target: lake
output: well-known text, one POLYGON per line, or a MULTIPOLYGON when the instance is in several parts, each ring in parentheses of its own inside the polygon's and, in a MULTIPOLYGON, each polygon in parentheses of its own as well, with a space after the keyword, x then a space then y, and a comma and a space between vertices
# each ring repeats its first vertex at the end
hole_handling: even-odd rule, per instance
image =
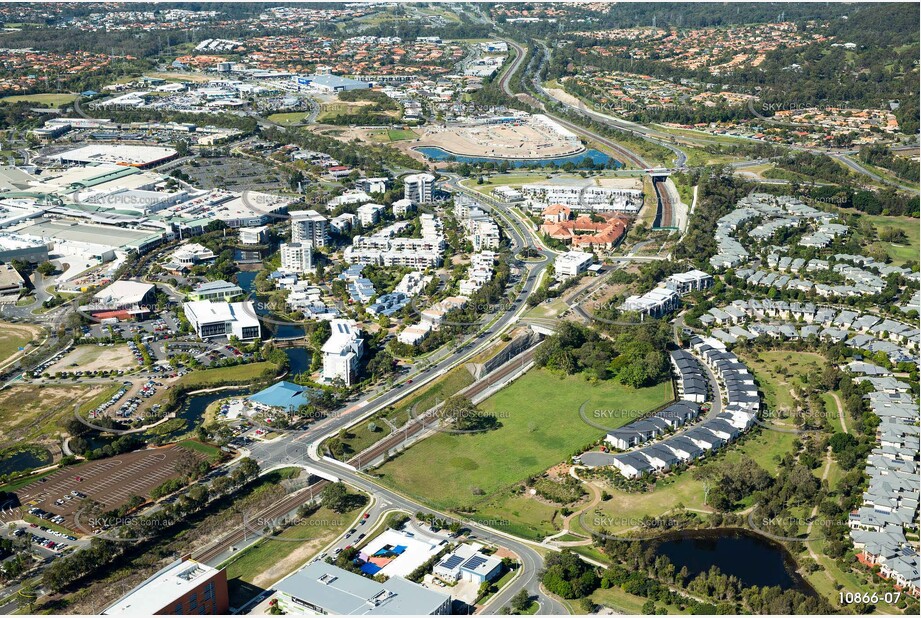
MULTIPOLYGON (((595 149, 589 149, 580 153, 563 157, 540 159, 518 159, 456 155, 449 152, 439 147, 418 147, 414 149, 434 161, 442 161, 450 159, 462 163, 477 163, 492 162, 498 164, 506 162, 513 167, 519 167, 541 165, 554 165, 561 166, 570 162, 578 167, 583 165, 584 159, 590 159, 594 165, 605 165, 613 159, 608 155, 595 149)), ((624 166, 621 162, 614 160, 614 167, 619 168, 624 166)))
POLYGON ((736 576, 745 586, 778 586, 783 589, 795 589, 807 594, 815 594, 806 581, 795 571, 796 565, 792 558, 783 547, 759 535, 745 530, 716 529, 712 530, 689 531, 667 535, 652 542, 657 554, 667 556, 677 571, 686 566, 691 579, 702 573, 708 572, 712 566, 717 566, 723 574, 736 576))

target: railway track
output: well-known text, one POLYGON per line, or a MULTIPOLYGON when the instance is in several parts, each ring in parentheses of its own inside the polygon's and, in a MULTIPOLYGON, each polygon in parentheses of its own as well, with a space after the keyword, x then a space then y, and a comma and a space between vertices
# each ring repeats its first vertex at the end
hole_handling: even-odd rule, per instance
POLYGON ((671 198, 671 194, 664 185, 665 178, 660 176, 653 178, 653 184, 657 198, 657 211, 653 226, 653 228, 668 228, 674 226, 673 220, 674 206, 671 198))
MULTIPOLYGON (((436 419, 437 407, 427 411, 399 430, 348 460, 347 463, 359 469, 361 461, 373 462, 388 451, 421 432, 432 427, 427 421, 436 419)), ((306 503, 310 494, 315 495, 323 489, 330 482, 322 479, 285 497, 254 515, 252 519, 271 520, 280 518, 306 503)), ((533 360, 536 348, 531 348, 516 358, 508 362, 484 379, 476 382, 460 392, 469 398, 476 396, 506 377, 533 360)), ((193 558, 200 562, 207 562, 214 559, 236 544, 243 542, 247 536, 255 533, 251 530, 246 530, 242 521, 237 528, 218 541, 194 554, 193 558)))

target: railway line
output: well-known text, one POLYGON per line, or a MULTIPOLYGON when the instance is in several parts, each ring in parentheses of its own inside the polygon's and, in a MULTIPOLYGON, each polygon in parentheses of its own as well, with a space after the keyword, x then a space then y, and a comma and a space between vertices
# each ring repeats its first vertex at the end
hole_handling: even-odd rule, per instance
MULTIPOLYGON (((437 405, 411 421, 404 427, 349 459, 346 463, 360 470, 362 461, 368 463, 373 462, 393 448, 400 445, 421 432, 432 429, 432 424, 427 421, 436 419, 437 405)), ((297 509, 308 501, 310 495, 317 495, 330 482, 326 480, 320 480, 285 497, 254 515, 252 519, 269 520, 278 519, 297 509)), ((487 377, 472 384, 459 393, 470 398, 479 395, 520 368, 533 360, 536 348, 532 348, 503 365, 487 377)), ((239 526, 222 538, 192 555, 195 560, 206 563, 216 558, 254 533, 241 522, 239 526)))
POLYGON ((657 211, 653 226, 653 229, 657 229, 674 227, 674 208, 671 193, 665 185, 667 177, 663 176, 655 176, 653 179, 653 186, 655 190, 657 201, 657 211))

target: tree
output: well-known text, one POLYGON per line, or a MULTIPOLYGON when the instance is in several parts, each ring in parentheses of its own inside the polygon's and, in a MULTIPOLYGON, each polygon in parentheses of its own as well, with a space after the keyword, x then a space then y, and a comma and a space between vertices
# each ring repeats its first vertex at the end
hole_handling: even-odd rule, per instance
POLYGON ((522 613, 529 608, 531 601, 529 594, 525 589, 522 589, 512 597, 509 602, 511 610, 515 613, 522 613))
POLYGON ((48 276, 54 273, 56 269, 52 262, 48 261, 44 261, 36 267, 36 271, 44 276, 48 276))

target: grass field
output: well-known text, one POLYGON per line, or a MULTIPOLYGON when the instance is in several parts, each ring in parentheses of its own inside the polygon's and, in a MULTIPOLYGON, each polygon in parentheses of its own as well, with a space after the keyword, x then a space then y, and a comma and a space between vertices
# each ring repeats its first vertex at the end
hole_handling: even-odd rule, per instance
MULTIPOLYGON (((587 424, 579 416, 580 406, 585 405, 585 409, 648 410, 672 400, 671 383, 643 389, 633 389, 612 381, 592 385, 580 376, 557 376, 545 370, 533 370, 481 404, 482 411, 494 415, 501 424, 500 428, 483 433, 461 435, 440 433, 422 441, 379 469, 385 482, 441 508, 454 508, 472 503, 563 461, 602 436, 602 431, 587 424), (439 462, 438 474, 432 474, 432 462, 439 462)), ((610 419, 612 428, 630 421, 626 413, 610 419)))
POLYGON ((477 512, 470 517, 491 527, 525 538, 540 540, 558 531, 562 518, 557 507, 537 499, 530 495, 516 493, 510 490, 506 490, 491 498, 486 502, 477 505, 477 512))
POLYGON ((773 412, 793 410, 793 400, 790 390, 796 386, 808 388, 810 378, 818 378, 827 363, 826 358, 816 353, 779 350, 761 352, 756 356, 746 355, 744 361, 755 376, 762 391, 767 408, 773 412))
POLYGON ((217 447, 194 440, 187 440, 179 441, 178 445, 185 448, 202 454, 213 463, 219 459, 221 455, 221 451, 217 447))
POLYGON ((205 388, 236 381, 257 380, 267 368, 276 368, 273 363, 265 361, 241 365, 197 371, 187 374, 178 380, 176 384, 194 388, 205 388))
MULTIPOLYGON (((661 478, 652 492, 642 493, 628 492, 614 488, 606 488, 613 498, 600 504, 594 510, 583 517, 587 524, 584 528, 577 517, 572 522, 572 532, 587 534, 592 532, 585 527, 593 529, 604 527, 613 533, 624 532, 635 528, 643 517, 661 515, 681 505, 689 509, 709 511, 709 507, 705 504, 703 482, 694 478, 693 470, 687 470, 677 475, 661 478), (595 516, 602 517, 600 526, 595 525, 595 516)), ((713 465, 721 461, 734 461, 746 455, 772 474, 776 474, 780 459, 791 450, 797 435, 764 430, 760 430, 757 434, 748 436, 744 441, 722 451, 715 457, 702 461, 701 467, 713 465)))
POLYGON ((278 113, 270 115, 267 119, 271 122, 274 122, 283 125, 289 126, 301 124, 310 114, 307 112, 289 112, 287 113, 278 113))
POLYGON ((19 348, 24 346, 35 339, 37 330, 36 327, 10 323, 6 322, 0 322, 0 363, 11 357, 19 351, 19 348))
MULTIPOLYGON (((428 384, 413 394, 398 401, 379 415, 388 419, 399 427, 408 421, 411 414, 420 414, 474 382, 472 374, 462 366, 449 372, 440 378, 428 384)), ((347 436, 343 441, 353 454, 360 452, 388 435, 391 430, 381 421, 375 422, 381 431, 372 432, 368 429, 370 419, 349 428, 347 436)))
POLYGON ((25 102, 54 107, 58 107, 72 102, 77 98, 77 94, 67 93, 48 93, 44 94, 14 95, 0 98, 0 103, 10 103, 25 102))
MULTIPOLYGON (((320 508, 317 512, 277 534, 263 539, 244 549, 224 563, 233 598, 235 585, 239 586, 239 581, 265 589, 299 568, 315 554, 346 530, 357 514, 357 510, 347 514, 339 514, 325 508, 320 508)), ((232 606, 240 607, 232 602, 232 606)))
POLYGON ((37 386, 33 385, 16 385, 0 391, 0 444, 9 444, 25 440, 39 440, 55 437, 62 432, 61 425, 62 421, 73 415, 75 403, 92 399, 109 388, 107 384, 80 384, 76 382, 72 385, 37 386))
POLYGON ((892 228, 904 231, 910 242, 904 245, 878 241, 875 244, 883 249, 892 259, 897 264, 902 264, 909 260, 918 260, 921 249, 921 229, 919 229, 919 220, 909 217, 899 217, 879 215, 864 215, 860 217, 870 220, 876 229, 878 234, 886 228, 892 228))
MULTIPOLYGON (((600 588, 591 594, 591 598, 594 603, 613 609, 617 613, 639 615, 643 614, 643 606, 647 599, 643 597, 625 592, 619 586, 615 586, 607 589, 600 588)), ((665 608, 667 614, 687 614, 691 612, 687 609, 682 611, 676 606, 657 602, 656 605, 659 609, 665 608)))
POLYGON ((419 135, 410 129, 383 129, 369 132, 368 137, 373 141, 385 143, 413 139, 414 139, 419 135))

